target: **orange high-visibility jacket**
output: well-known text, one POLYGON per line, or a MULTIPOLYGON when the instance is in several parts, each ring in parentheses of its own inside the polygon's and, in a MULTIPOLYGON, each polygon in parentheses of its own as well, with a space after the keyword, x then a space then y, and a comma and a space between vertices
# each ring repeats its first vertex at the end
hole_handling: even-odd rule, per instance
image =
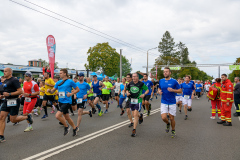
POLYGON ((223 102, 234 102, 233 93, 233 85, 229 79, 226 79, 228 80, 222 82, 221 95, 220 95, 222 103, 223 102))

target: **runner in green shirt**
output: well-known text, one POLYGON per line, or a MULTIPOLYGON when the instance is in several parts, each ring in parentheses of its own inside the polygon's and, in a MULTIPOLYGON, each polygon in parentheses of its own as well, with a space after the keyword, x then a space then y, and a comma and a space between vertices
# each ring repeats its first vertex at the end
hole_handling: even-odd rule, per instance
POLYGON ((107 77, 106 75, 105 80, 103 83, 102 94, 102 98, 103 104, 107 105, 106 106, 106 109, 104 113, 106 113, 104 114, 108 113, 109 104, 108 102, 110 95, 110 91, 108 90, 113 89, 114 89, 114 88, 110 82, 109 83, 108 75, 107 77))

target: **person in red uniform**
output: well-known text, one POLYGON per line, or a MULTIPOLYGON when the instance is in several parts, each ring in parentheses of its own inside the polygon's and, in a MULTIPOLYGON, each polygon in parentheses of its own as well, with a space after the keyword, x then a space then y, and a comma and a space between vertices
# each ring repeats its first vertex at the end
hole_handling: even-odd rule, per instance
MULTIPOLYGON (((209 118, 214 119, 215 119, 216 111, 216 105, 217 107, 218 118, 221 119, 221 101, 220 96, 218 97, 214 100, 211 100, 212 110, 212 116, 209 118)), ((221 89, 221 84, 222 86, 221 81, 221 79, 220 78, 216 78, 215 81, 217 82, 213 84, 212 87, 215 85, 216 87, 221 89)))
POLYGON ((43 74, 44 76, 45 71, 45 67, 44 65, 42 69, 43 74))
MULTIPOLYGON (((26 80, 23 85, 23 95, 25 98, 23 110, 23 115, 25 116, 29 114, 31 114, 32 111, 37 102, 37 95, 39 95, 39 88, 36 82, 32 80, 32 73, 30 72, 26 72, 25 75, 25 80, 26 80)), ((28 120, 28 126, 24 131, 24 132, 28 132, 34 129, 32 127, 28 120)))
POLYGON ((222 74, 221 76, 222 82, 221 94, 220 95, 222 104, 221 115, 221 121, 216 123, 221 124, 223 124, 225 126, 232 126, 231 115, 231 111, 232 105, 234 101, 233 96, 233 86, 232 82, 228 79, 226 74, 222 74))

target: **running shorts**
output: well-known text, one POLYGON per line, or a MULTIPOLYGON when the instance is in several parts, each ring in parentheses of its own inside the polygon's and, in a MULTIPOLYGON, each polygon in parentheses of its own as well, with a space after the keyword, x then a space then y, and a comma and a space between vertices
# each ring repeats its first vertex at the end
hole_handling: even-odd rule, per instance
POLYGON ((176 116, 176 104, 164 104, 162 102, 160 106, 161 110, 161 114, 167 114, 165 113, 169 114, 168 113, 172 115, 172 116, 176 116))
POLYGON ((102 94, 102 100, 104 101, 108 101, 110 96, 109 94, 102 94))
POLYGON ((70 109, 71 105, 72 104, 66 103, 60 103, 59 101, 60 110, 58 110, 64 114, 70 113, 69 112, 68 110, 70 109))
POLYGON ((31 102, 28 102, 24 101, 23 114, 28 113, 28 114, 31 113, 37 102, 37 98, 33 98, 32 97, 31 102))
POLYGON ((43 97, 43 101, 48 101, 48 100, 52 102, 55 102, 55 95, 46 95, 46 93, 43 97))
POLYGON ((182 101, 183 97, 181 96, 176 96, 176 102, 178 102, 182 101))
POLYGON ((8 107, 7 104, 7 100, 4 100, 3 104, 2 105, 1 111, 9 112, 11 116, 15 116, 18 115, 20 104, 20 99, 18 99, 20 98, 16 99, 16 106, 14 106, 8 107))
POLYGON ((192 99, 188 99, 184 98, 183 99, 182 103, 183 101, 183 105, 192 106, 192 99))
POLYGON ((151 95, 145 95, 143 99, 145 101, 149 101, 151 97, 151 95))
POLYGON ((87 101, 82 101, 82 103, 78 104, 77 105, 77 109, 82 108, 80 109, 85 109, 86 108, 85 103, 87 101))
POLYGON ((133 111, 138 110, 136 111, 141 112, 141 109, 142 103, 135 104, 131 104, 131 101, 129 106, 132 112, 133 111))

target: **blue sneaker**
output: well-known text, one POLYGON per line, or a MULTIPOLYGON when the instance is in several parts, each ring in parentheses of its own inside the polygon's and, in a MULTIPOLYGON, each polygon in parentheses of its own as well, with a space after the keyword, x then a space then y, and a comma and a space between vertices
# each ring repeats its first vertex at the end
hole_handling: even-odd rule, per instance
POLYGON ((44 119, 48 117, 48 115, 42 115, 44 116, 40 119, 44 119))
POLYGON ((104 114, 108 113, 108 110, 105 110, 104 114))
POLYGON ((157 95, 156 98, 157 100, 157 95))

